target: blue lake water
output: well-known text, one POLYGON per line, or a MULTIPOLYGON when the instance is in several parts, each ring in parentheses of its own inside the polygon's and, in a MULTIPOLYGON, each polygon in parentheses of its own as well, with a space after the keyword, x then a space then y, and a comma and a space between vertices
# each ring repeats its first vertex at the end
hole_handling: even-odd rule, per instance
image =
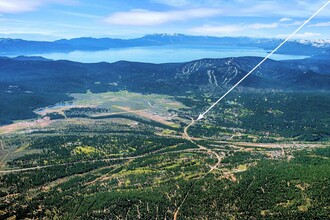
MULTIPOLYGON (((169 46, 138 47, 131 48, 111 49, 103 51, 76 51, 68 53, 57 53, 33 54, 33 56, 42 56, 46 58, 57 60, 68 60, 87 63, 104 62, 114 62, 122 60, 130 61, 156 63, 185 62, 205 58, 221 58, 247 56, 255 56, 264 57, 267 55, 267 51, 257 48, 249 48, 245 47, 241 48, 236 47, 200 46, 190 47, 178 45, 173 45, 169 46)), ((307 56, 286 55, 276 54, 271 57, 271 59, 280 60, 300 59, 307 58, 307 56)))

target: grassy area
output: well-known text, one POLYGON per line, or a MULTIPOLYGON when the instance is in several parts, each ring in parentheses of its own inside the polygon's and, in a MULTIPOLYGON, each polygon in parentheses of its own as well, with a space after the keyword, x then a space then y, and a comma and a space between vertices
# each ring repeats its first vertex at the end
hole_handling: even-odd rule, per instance
POLYGON ((73 149, 73 153, 78 154, 88 154, 86 155, 90 154, 97 153, 101 152, 93 147, 89 146, 79 146, 73 149))
MULTIPOLYGON (((74 98, 73 105, 91 105, 100 107, 105 108, 115 108, 121 106, 128 107, 133 110, 137 110, 148 109, 148 108, 160 110, 177 109, 184 108, 185 106, 178 102, 173 100, 171 96, 162 95, 154 94, 145 94, 135 93, 124 91, 118 92, 96 93, 91 92, 84 94, 70 94, 74 98)), ((118 108, 117 111, 121 111, 118 108)))

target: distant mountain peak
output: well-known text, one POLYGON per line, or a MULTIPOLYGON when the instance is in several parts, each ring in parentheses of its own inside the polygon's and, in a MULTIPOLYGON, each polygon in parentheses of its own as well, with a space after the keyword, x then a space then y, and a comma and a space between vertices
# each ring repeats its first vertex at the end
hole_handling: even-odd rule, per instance
POLYGON ((321 39, 317 40, 297 40, 295 41, 301 44, 309 45, 320 48, 330 48, 330 39, 321 39))
POLYGON ((167 33, 156 33, 154 34, 150 34, 143 36, 146 37, 152 36, 163 37, 170 37, 185 36, 189 36, 187 35, 176 33, 171 33, 173 34, 167 33))
MULTIPOLYGON (((4 55, 8 54, 19 55, 28 55, 40 53, 62 52, 83 51, 97 51, 108 50, 113 48, 145 47, 175 45, 184 45, 188 47, 203 46, 215 46, 219 47, 223 46, 227 47, 250 48, 259 48, 265 50, 272 50, 278 46, 283 40, 279 39, 256 38, 242 37, 223 37, 201 36, 187 35, 175 33, 171 34, 165 33, 156 34, 146 35, 143 37, 131 39, 98 38, 85 37, 75 38, 68 40, 64 39, 51 42, 45 41, 30 41, 18 39, 10 39, 6 38, 0 39, 0 54, 4 55)), ((325 54, 329 54, 330 42, 329 40, 309 41, 300 41, 288 41, 277 53, 283 54, 296 55, 321 56, 325 54)))
POLYGON ((19 56, 12 58, 13 60, 28 61, 53 61, 52 59, 48 59, 41 56, 19 56))

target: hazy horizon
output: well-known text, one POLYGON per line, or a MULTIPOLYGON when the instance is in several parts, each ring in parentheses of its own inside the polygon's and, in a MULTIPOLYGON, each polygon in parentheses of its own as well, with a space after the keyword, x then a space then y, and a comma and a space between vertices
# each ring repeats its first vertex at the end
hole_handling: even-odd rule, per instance
MULTIPOLYGON (((0 0, 0 37, 17 38, 32 40, 45 40, 68 39, 80 37, 89 37, 134 38, 154 33, 180 33, 188 35, 209 36, 227 36, 234 37, 241 36, 267 38, 284 38, 301 24, 307 18, 325 2, 321 0, 314 1, 308 0, 302 1, 298 0, 290 1, 263 1, 259 0, 247 1, 236 0, 232 1, 190 0, 133 0, 129 1, 125 0, 120 2, 96 0, 92 4, 86 0, 34 0, 30 1, 14 0, 8 1, 0 0)), ((330 39, 329 26, 330 10, 326 9, 302 31, 294 38, 311 40, 324 39, 330 39)))

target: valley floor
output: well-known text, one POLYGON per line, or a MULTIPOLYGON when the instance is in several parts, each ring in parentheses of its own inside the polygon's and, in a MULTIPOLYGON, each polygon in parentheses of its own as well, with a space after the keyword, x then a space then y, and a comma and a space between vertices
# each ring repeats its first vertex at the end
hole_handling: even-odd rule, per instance
POLYGON ((82 219, 168 219, 279 219, 283 218, 298 219, 322 219, 330 216, 329 198, 330 154, 330 143, 324 129, 325 120, 329 120, 328 115, 318 121, 310 113, 309 106, 305 107, 309 126, 286 122, 285 127, 278 124, 292 117, 291 102, 299 101, 299 95, 291 94, 261 94, 248 98, 239 93, 237 98, 232 98, 204 121, 195 121, 190 117, 197 115, 212 99, 199 97, 175 97, 119 92, 121 93, 85 94, 73 94, 75 99, 70 105, 58 106, 37 110, 41 118, 35 121, 21 122, 0 128, 0 206, 0 218, 40 218, 53 219, 57 218, 82 219), (271 109, 255 102, 265 102, 265 96, 271 109), (255 124, 254 117, 256 117, 265 124, 255 124), (316 128, 311 123, 318 123, 316 128), (300 135, 293 134, 298 130, 300 135))

